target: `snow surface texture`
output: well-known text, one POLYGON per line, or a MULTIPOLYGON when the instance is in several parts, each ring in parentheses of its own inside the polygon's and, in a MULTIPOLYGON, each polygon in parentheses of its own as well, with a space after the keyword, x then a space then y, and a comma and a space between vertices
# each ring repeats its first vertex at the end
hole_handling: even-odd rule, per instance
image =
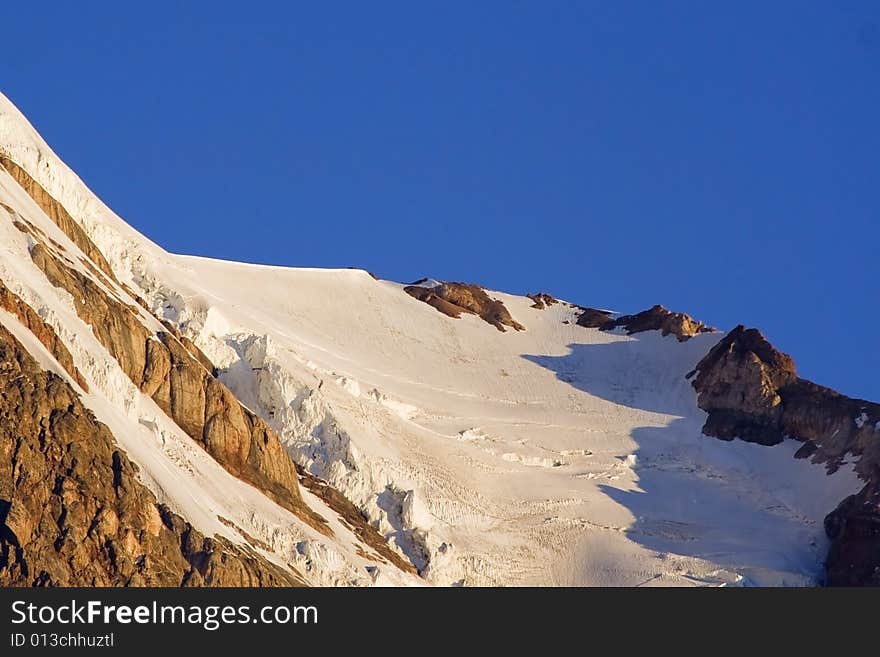
MULTIPOLYGON (((773 448, 703 437, 700 430, 705 417, 685 376, 722 336, 702 333, 684 344, 653 331, 632 337, 575 326, 575 309, 564 303, 537 311, 528 298, 492 292, 527 330, 501 333, 474 316, 451 319, 404 293, 401 284, 375 280, 364 271, 278 268, 168 254, 110 212, 50 150, 13 106, 0 95, 0 146, 68 209, 105 255, 119 278, 146 299, 158 317, 172 321, 213 360, 224 383, 249 407, 273 425, 296 461, 346 494, 430 583, 442 585, 808 585, 816 582, 827 547, 821 520, 840 500, 861 486, 849 469, 828 477, 823 468, 792 457, 799 444, 789 440, 773 448)), ((60 292, 51 287, 26 257, 27 238, 0 217, 3 248, 0 277, 59 331, 94 390, 86 399, 142 469, 145 483, 201 530, 242 540, 216 517, 229 518, 273 548, 269 557, 295 565, 317 584, 407 584, 413 579, 383 566, 376 581, 350 539, 329 541, 292 520, 292 516, 222 470, 129 382, 60 292)), ((75 248, 6 175, 0 177, 0 201, 29 211, 28 219, 76 253, 75 248)), ((307 501, 329 519, 333 514, 305 491, 307 501)))

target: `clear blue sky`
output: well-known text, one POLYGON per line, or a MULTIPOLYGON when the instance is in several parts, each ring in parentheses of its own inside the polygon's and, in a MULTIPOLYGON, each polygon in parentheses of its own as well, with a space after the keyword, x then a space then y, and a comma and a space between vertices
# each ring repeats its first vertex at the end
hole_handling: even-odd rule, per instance
POLYGON ((386 278, 407 281, 423 276, 469 281, 517 293, 543 290, 582 304, 633 312, 659 302, 726 329, 740 323, 759 327, 781 348, 793 354, 803 375, 852 395, 880 400, 878 281, 880 277, 880 2, 608 2, 301 3, 297 2, 176 3, 60 2, 40 6, 19 3, 4 12, 0 85, 57 151, 111 207, 144 233, 172 251, 292 266, 362 266, 386 278))

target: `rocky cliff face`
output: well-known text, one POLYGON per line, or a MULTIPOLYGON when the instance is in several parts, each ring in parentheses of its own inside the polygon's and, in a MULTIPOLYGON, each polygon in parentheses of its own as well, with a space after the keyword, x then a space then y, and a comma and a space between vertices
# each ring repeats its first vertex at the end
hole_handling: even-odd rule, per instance
POLYGON ((84 378, 75 365, 71 354, 52 327, 45 323, 39 315, 28 305, 12 292, 0 280, 0 307, 18 318, 21 323, 41 342, 58 362, 71 376, 84 391, 88 392, 88 385, 84 378))
POLYGON ((300 579, 257 554, 220 539, 205 538, 188 523, 158 503, 152 493, 136 479, 136 468, 116 445, 111 432, 82 405, 77 392, 57 375, 41 370, 35 360, 7 330, 0 325, 0 585, 31 586, 123 586, 134 585, 167 586, 212 585, 216 586, 301 585, 300 579))
POLYGON ((847 458, 854 459, 856 472, 867 483, 860 493, 845 500, 825 519, 826 530, 832 541, 826 564, 826 581, 832 585, 880 584, 880 439, 880 405, 848 397, 798 377, 793 358, 778 351, 756 330, 739 326, 724 337, 697 366, 691 375, 698 394, 698 405, 709 414, 703 433, 727 440, 737 438, 766 445, 774 445, 788 437, 803 442, 795 457, 808 458, 833 472, 843 465, 847 458))
POLYGON ((281 505, 300 516, 315 528, 324 531, 324 521, 302 504, 294 465, 268 425, 241 405, 234 396, 205 366, 203 354, 194 355, 173 334, 164 331, 154 332, 145 326, 142 307, 122 301, 126 293, 101 284, 69 265, 54 246, 39 240, 31 250, 32 260, 53 285, 71 293, 78 316, 91 326, 96 338, 112 354, 131 381, 154 400, 180 427, 234 475, 257 487, 281 505))
POLYGON ((874 474, 871 481, 858 494, 848 497, 825 518, 825 532, 832 541, 826 561, 826 584, 830 586, 880 586, 880 491, 877 484, 878 474, 874 474))
POLYGON ((115 276, 108 262, 83 229, 71 216, 68 211, 26 172, 11 159, 4 154, 0 152, 0 166, 9 173, 12 177, 37 204, 50 219, 76 244, 89 260, 97 266, 103 274, 115 281, 115 276))

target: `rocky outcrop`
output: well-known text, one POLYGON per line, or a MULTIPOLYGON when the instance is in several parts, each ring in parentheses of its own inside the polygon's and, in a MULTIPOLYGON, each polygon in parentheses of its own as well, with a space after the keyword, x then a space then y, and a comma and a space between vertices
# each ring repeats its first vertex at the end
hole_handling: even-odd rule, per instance
POLYGON ((534 294, 527 294, 526 296, 533 301, 532 308, 541 310, 546 308, 559 302, 559 301, 547 293, 541 292, 534 294))
POLYGON ((663 336, 673 335, 681 342, 685 341, 698 334, 715 331, 713 329, 683 313, 669 311, 661 305, 655 305, 650 309, 634 315, 628 315, 620 317, 615 320, 615 328, 623 327, 630 335, 646 331, 659 330, 663 336))
POLYGON ((0 280, 0 307, 15 316, 46 348, 61 366, 86 393, 89 389, 87 382, 74 364, 72 355, 53 329, 28 305, 6 287, 4 283, 0 280))
POLYGON ((131 308, 106 292, 88 275, 72 267, 43 243, 39 241, 31 250, 31 259, 45 275, 51 284, 70 293, 77 314, 90 326, 97 339, 114 356, 125 373, 132 380, 138 379, 142 373, 146 352, 146 343, 151 334, 131 308))
POLYGON ((206 538, 173 512, 158 504, 152 493, 136 479, 137 468, 116 445, 112 433, 85 408, 75 390, 58 375, 41 370, 36 361, 6 329, 0 325, 0 586, 178 586, 183 585, 244 586, 297 585, 303 582, 293 573, 270 563, 254 549, 235 545, 222 537, 206 538))
POLYGON ((77 222, 72 217, 67 210, 26 172, 3 153, 0 153, 0 166, 8 172, 46 214, 106 276, 115 281, 116 279, 111 267, 100 251, 77 222))
POLYGON ((697 366, 693 385, 698 393, 698 405, 709 414, 704 433, 727 440, 737 438, 766 445, 772 445, 782 441, 785 436, 782 423, 783 408, 780 390, 797 379, 794 363, 790 357, 774 349, 758 331, 738 326, 721 340, 697 366))
POLYGON ((724 337, 698 364, 691 376, 698 395, 698 405, 709 414, 703 433, 725 439, 738 438, 771 446, 789 437, 806 443, 799 453, 801 457, 809 456, 814 462, 826 464, 830 471, 836 470, 848 454, 859 457, 855 470, 866 480, 872 477, 875 465, 880 463, 880 405, 848 397, 798 377, 795 365, 791 357, 775 349, 759 331, 738 326, 724 337))
POLYGON ((457 319, 464 313, 474 314, 503 332, 509 327, 520 332, 526 328, 513 319, 501 300, 490 298, 483 288, 475 285, 453 282, 444 282, 431 288, 414 285, 405 287, 404 291, 415 298, 428 304, 444 314, 457 319))
POLYGON ((833 543, 826 562, 828 583, 844 585, 880 583, 876 574, 880 569, 880 404, 850 398, 798 377, 792 358, 775 349, 758 330, 738 326, 724 337, 698 364, 696 370, 688 375, 698 394, 698 406, 709 414, 702 432, 728 441, 736 438, 765 445, 774 445, 789 437, 804 443, 795 455, 823 465, 832 473, 849 458, 854 459, 856 472, 867 483, 860 493, 847 499, 826 518, 826 529, 833 543))
POLYGON ((576 321, 578 325, 589 328, 596 328, 607 331, 622 328, 630 335, 648 331, 659 330, 663 336, 674 335, 681 342, 685 341, 700 333, 711 332, 715 330, 683 313, 669 311, 661 305, 656 305, 648 310, 632 315, 626 315, 615 318, 612 313, 592 308, 582 308, 576 321))
POLYGON ((586 307, 578 307, 579 313, 575 324, 587 328, 593 328, 605 330, 611 330, 615 327, 614 322, 614 314, 610 312, 586 307))

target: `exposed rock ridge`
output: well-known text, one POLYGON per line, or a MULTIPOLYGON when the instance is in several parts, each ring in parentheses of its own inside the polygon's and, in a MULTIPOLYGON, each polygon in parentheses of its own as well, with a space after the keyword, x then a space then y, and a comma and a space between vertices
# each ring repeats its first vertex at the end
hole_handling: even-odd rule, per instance
MULTIPOLYGON (((60 246, 47 246, 45 235, 29 224, 22 224, 36 243, 31 249, 31 258, 52 284, 70 293, 77 313, 91 328, 96 338, 111 354, 131 381, 147 394, 188 434, 232 474, 251 484, 322 532, 328 532, 325 522, 304 504, 299 493, 295 467, 280 442, 266 423, 242 407, 232 393, 213 377, 213 372, 204 368, 211 363, 191 343, 188 347, 171 335, 164 333, 154 334, 144 325, 133 306, 124 303, 118 295, 105 290, 88 275, 75 269, 71 260, 60 251, 60 246)), ((38 203, 54 212, 61 228, 87 253, 101 255, 82 230, 43 189, 34 183, 24 191, 40 194, 38 203)), ((27 174, 20 172, 18 177, 28 182, 27 174)), ((105 278, 101 283, 111 291, 105 278)))
POLYGON ((130 380, 155 401, 162 410, 231 474, 257 487, 275 501, 324 533, 329 531, 321 518, 307 507, 301 498, 294 465, 275 434, 264 421, 242 406, 230 391, 172 333, 162 332, 155 334, 144 325, 132 307, 112 297, 87 275, 67 265, 49 251, 41 242, 31 249, 31 258, 52 284, 70 293, 77 313, 83 321, 90 325, 95 336, 117 361, 130 380))
POLYGON ((512 318, 508 310, 500 300, 491 298, 482 287, 470 284, 455 282, 443 282, 436 286, 429 288, 416 285, 405 286, 404 291, 415 298, 428 304, 447 316, 458 319, 463 313, 467 313, 476 315, 502 332, 506 331, 505 326, 521 331, 526 328, 512 318))
POLYGON ((85 392, 89 391, 88 384, 74 363, 72 355, 51 326, 46 323, 34 310, 0 281, 0 308, 16 316, 19 320, 47 349, 61 366, 76 382, 85 392))
POLYGON ((766 445, 774 445, 789 437, 805 443, 794 456, 825 465, 829 472, 834 472, 851 456, 857 473, 866 484, 858 494, 847 499, 826 518, 826 529, 833 543, 826 562, 826 582, 832 585, 880 584, 880 431, 880 404, 851 398, 798 377, 794 361, 771 345, 759 331, 739 326, 724 337, 701 361, 689 376, 698 394, 698 406, 709 414, 703 433, 727 440, 737 438, 766 445))
POLYGON ((254 549, 234 545, 223 537, 206 538, 167 508, 158 504, 152 493, 136 478, 137 468, 116 445, 112 433, 85 408, 75 390, 58 375, 44 371, 7 329, 0 325, 0 584, 7 586, 243 586, 302 585, 296 574, 269 562, 254 549))
POLYGON ((0 166, 7 171, 10 175, 38 205, 43 211, 106 276, 116 282, 116 278, 111 267, 102 254, 83 229, 60 203, 54 198, 21 167, 13 161, 4 153, 0 152, 0 166))
POLYGON ((626 315, 615 318, 613 313, 592 308, 582 308, 576 321, 578 325, 588 328, 596 328, 606 331, 622 328, 630 335, 647 331, 658 330, 665 336, 673 334, 681 343, 700 333, 711 332, 715 330, 683 313, 669 311, 661 305, 656 305, 649 309, 633 315, 626 315))
MULTIPOLYGON (((41 208, 54 212, 53 220, 88 257, 77 258, 89 273, 78 271, 71 256, 63 246, 8 208, 21 231, 30 234, 36 244, 31 249, 31 258, 53 284, 70 292, 78 315, 90 326, 97 339, 119 363, 126 375, 231 474, 255 486, 272 499, 298 516, 321 533, 331 534, 326 521, 308 507, 300 496, 295 465, 269 425, 238 402, 237 398, 216 378, 216 369, 208 357, 173 325, 157 318, 145 301, 114 276, 108 265, 99 269, 89 258, 96 256, 99 262, 108 262, 83 230, 57 202, 20 169, 16 169, 16 181, 26 181, 25 192, 40 195, 35 200, 41 208), (140 315, 144 312, 162 323, 167 331, 154 333, 145 326, 140 315), (138 306, 125 301, 129 296, 138 306)), ((360 516, 351 516, 349 507, 354 508, 347 499, 324 482, 320 482, 320 495, 366 545, 377 552, 369 557, 389 562, 402 570, 413 573, 415 567, 390 549, 382 536, 360 516)))

